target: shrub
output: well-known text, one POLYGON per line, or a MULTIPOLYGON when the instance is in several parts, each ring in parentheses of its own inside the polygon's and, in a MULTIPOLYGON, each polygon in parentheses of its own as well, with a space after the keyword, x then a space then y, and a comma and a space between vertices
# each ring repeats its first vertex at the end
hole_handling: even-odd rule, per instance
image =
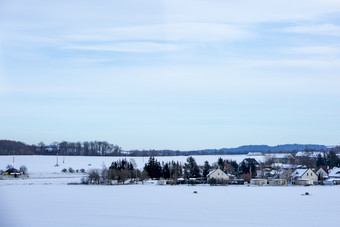
POLYGON ((82 177, 81 180, 81 184, 89 184, 89 179, 86 177, 82 177))
POLYGON ((20 172, 22 172, 25 176, 27 173, 27 167, 23 165, 20 167, 20 172))
POLYGON ((100 183, 100 174, 99 170, 95 169, 93 169, 89 171, 88 180, 89 178, 89 183, 98 184, 100 183))
POLYGON ((208 180, 208 183, 211 185, 216 185, 217 184, 217 180, 214 178, 212 178, 208 180))
POLYGON ((61 170, 64 174, 65 173, 67 172, 67 169, 65 168, 61 170))
POLYGON ((74 173, 74 169, 70 167, 69 167, 68 171, 71 173, 74 173))

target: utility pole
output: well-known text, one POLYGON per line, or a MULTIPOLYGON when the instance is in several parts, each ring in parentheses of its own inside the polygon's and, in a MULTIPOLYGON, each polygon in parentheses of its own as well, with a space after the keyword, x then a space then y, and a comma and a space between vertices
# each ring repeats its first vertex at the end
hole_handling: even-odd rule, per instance
POLYGON ((59 166, 58 163, 58 151, 56 154, 56 166, 55 164, 56 167, 59 166))

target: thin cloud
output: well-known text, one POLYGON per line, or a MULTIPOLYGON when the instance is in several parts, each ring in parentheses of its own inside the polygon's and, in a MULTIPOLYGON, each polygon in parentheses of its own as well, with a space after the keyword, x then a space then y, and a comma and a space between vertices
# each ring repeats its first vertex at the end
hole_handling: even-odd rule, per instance
POLYGON ((317 25, 306 25, 287 27, 285 28, 280 30, 280 31, 290 33, 304 34, 317 35, 336 36, 340 36, 340 26, 332 24, 319 24, 317 25))
POLYGON ((298 54, 317 55, 332 56, 339 55, 340 53, 340 49, 339 47, 329 46, 305 46, 301 47, 297 47, 289 48, 285 50, 285 53, 292 54, 298 54))
POLYGON ((302 59, 298 58, 296 59, 292 59, 264 60, 246 60, 242 61, 242 66, 247 67, 265 67, 292 68, 296 68, 321 69, 339 68, 340 64, 340 59, 334 58, 336 59, 302 59))
POLYGON ((225 24, 213 23, 178 23, 174 24, 161 24, 141 26, 113 28, 109 29, 94 30, 86 32, 82 32, 68 36, 71 41, 98 41, 137 40, 185 41, 200 41, 204 42, 225 41, 230 41, 248 38, 252 35, 247 29, 238 26, 225 24))
POLYGON ((98 45, 94 44, 82 45, 72 45, 61 47, 64 49, 86 50, 89 51, 101 51, 120 52, 141 53, 161 52, 168 51, 172 51, 179 50, 179 47, 177 45, 169 44, 158 43, 146 42, 123 42, 121 43, 116 43, 108 45, 98 45))

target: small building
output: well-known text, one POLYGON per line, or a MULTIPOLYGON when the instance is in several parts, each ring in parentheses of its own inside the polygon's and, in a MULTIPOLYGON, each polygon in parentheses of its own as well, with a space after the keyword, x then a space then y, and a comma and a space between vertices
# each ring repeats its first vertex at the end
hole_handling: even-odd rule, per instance
POLYGON ((336 167, 332 168, 330 171, 329 169, 328 177, 331 178, 340 178, 340 169, 339 167, 336 167))
POLYGON ((267 185, 267 179, 251 179, 250 182, 250 184, 255 185, 259 185, 259 186, 263 185, 267 185))
POLYGON ((287 180, 283 179, 271 179, 273 180, 269 180, 268 184, 274 186, 282 186, 287 185, 287 180))
POLYGON ((317 181, 317 175, 309 168, 305 168, 301 169, 296 169, 291 175, 291 180, 293 184, 304 185, 310 185, 314 183, 314 181, 317 181))
POLYGON ((12 177, 16 178, 22 175, 22 173, 18 170, 12 167, 9 168, 1 174, 7 177, 12 177))
POLYGON ((290 180, 290 177, 293 172, 291 169, 282 169, 282 170, 277 172, 277 178, 279 179, 283 179, 287 181, 290 180))
POLYGON ((338 178, 332 178, 328 179, 324 181, 323 182, 324 185, 340 185, 340 179, 338 178))
POLYGON ((313 180, 305 179, 307 180, 301 179, 297 180, 292 183, 296 185, 301 185, 306 186, 313 185, 314 183, 314 181, 313 180))
POLYGON ((220 168, 216 169, 210 172, 207 176, 207 180, 209 181, 210 179, 223 180, 229 180, 229 176, 220 169, 218 169, 220 168))

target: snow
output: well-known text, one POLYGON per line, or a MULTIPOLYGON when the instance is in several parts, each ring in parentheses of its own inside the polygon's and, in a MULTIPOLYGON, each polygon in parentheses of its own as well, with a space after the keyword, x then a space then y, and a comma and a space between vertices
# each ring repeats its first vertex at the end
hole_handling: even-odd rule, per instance
MULTIPOLYGON (((29 179, 22 179, 0 180, 0 226, 13 227, 45 227, 80 226, 84 227, 99 226, 135 226, 142 227, 165 226, 193 226, 197 227, 225 225, 238 226, 327 226, 337 226, 338 206, 340 202, 340 193, 339 186, 312 186, 308 187, 294 186, 214 186, 203 185, 197 186, 180 185, 174 186, 160 185, 153 181, 145 184, 112 186, 84 185, 68 185, 67 183, 75 182, 79 183, 82 174, 61 173, 61 169, 71 167, 75 169, 101 168, 102 164, 108 166, 118 157, 64 157, 66 162, 62 163, 63 158, 59 157, 60 167, 55 167, 56 156, 16 156, 14 166, 26 165, 30 174, 29 179), (316 205, 324 204, 323 209, 316 209, 316 205), (305 192, 309 192, 310 196, 305 196, 305 192)), ((211 163, 216 162, 219 156, 201 156, 196 159, 199 164, 203 164, 206 159, 211 163)), ((13 164, 11 156, 0 156, 0 168, 5 168, 7 164, 13 164)), ((184 162, 187 157, 156 157, 160 161, 177 160, 184 162)), ((133 157, 139 167, 142 168, 147 159, 133 157)), ((236 157, 232 160, 241 160, 245 157, 236 157)))
MULTIPOLYGON (((57 156, 15 156, 14 163, 13 162, 13 156, 0 156, 0 169, 4 170, 8 164, 12 165, 16 168, 20 168, 21 165, 25 165, 27 167, 30 177, 39 178, 54 176, 60 174, 62 169, 71 167, 75 170, 85 169, 86 170, 97 168, 101 169, 104 164, 108 168, 113 161, 126 158, 128 161, 133 159, 137 166, 141 170, 148 161, 149 157, 119 157, 85 156, 58 156, 58 166, 56 167, 57 160, 57 156)), ((239 162, 248 157, 245 155, 208 155, 204 156, 193 156, 198 164, 203 166, 206 159, 211 164, 218 161, 218 158, 221 157, 224 159, 234 160, 239 162)), ((183 165, 188 157, 189 156, 163 156, 159 157, 155 157, 158 161, 163 162, 173 161, 172 160, 181 162, 183 165)), ((265 160, 263 155, 258 157, 252 157, 259 161, 265 160)))
POLYGON ((340 178, 340 168, 338 167, 334 167, 333 169, 329 170, 329 175, 327 175, 331 178, 340 178))
POLYGON ((1 217, 0 226, 15 227, 40 227, 83 226, 87 227, 94 226, 135 226, 144 227, 161 226, 165 227, 169 226, 219 226, 223 225, 238 226, 337 226, 338 205, 340 201, 340 189, 336 186, 289 187, 227 186, 169 186, 147 185, 109 186, 63 185, 20 185, 0 186, 1 203, 0 210, 1 217), (322 209, 315 209, 316 204, 325 204, 322 209), (303 196, 308 191, 310 196, 303 196))
POLYGON ((303 175, 308 169, 297 169, 290 175, 293 177, 302 177, 303 175))

